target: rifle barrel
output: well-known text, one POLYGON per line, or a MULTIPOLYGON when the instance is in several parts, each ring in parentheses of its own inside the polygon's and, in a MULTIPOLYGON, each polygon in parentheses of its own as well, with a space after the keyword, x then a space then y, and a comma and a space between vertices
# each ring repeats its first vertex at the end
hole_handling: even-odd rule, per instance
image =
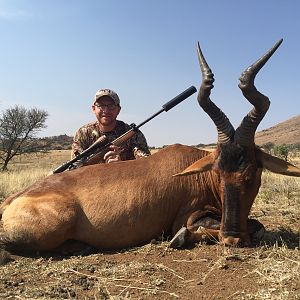
POLYGON ((193 86, 191 86, 180 94, 178 95, 174 98, 168 102, 163 105, 163 107, 166 112, 172 108, 177 105, 184 100, 196 92, 198 90, 193 86))
POLYGON ((160 110, 144 121, 135 127, 138 128, 142 126, 164 111, 166 111, 166 112, 183 101, 184 100, 196 92, 198 90, 193 86, 191 86, 180 94, 168 102, 163 105, 161 110, 160 110))

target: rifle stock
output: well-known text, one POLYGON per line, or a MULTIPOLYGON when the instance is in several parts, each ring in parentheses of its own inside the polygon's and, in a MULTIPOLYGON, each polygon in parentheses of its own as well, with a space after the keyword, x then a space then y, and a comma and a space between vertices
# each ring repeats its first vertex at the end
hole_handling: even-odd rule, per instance
POLYGON ((136 133, 136 128, 134 124, 132 124, 133 127, 129 130, 111 142, 104 145, 103 148, 96 152, 91 154, 84 162, 83 164, 84 166, 89 165, 95 164, 100 162, 104 162, 104 156, 109 150, 109 148, 111 145, 120 146, 127 141, 133 137, 136 133))

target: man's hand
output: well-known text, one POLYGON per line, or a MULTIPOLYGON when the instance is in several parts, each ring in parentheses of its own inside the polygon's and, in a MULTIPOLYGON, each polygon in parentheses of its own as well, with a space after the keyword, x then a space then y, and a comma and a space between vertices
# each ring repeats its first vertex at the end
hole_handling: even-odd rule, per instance
POLYGON ((109 163, 114 162, 121 161, 120 153, 119 148, 119 147, 115 145, 111 145, 109 146, 110 150, 104 155, 104 159, 105 163, 109 163))
POLYGON ((139 150, 136 146, 133 150, 134 156, 136 159, 143 158, 143 157, 147 157, 150 155, 146 153, 140 149, 139 150))

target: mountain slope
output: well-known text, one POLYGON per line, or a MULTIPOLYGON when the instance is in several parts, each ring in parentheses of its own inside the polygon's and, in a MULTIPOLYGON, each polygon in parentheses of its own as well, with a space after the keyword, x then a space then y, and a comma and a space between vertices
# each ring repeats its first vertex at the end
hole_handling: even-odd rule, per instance
POLYGON ((269 128, 256 133, 255 137, 255 141, 257 145, 262 145, 272 141, 275 145, 288 144, 293 144, 300 143, 300 115, 298 115, 278 124, 269 128))

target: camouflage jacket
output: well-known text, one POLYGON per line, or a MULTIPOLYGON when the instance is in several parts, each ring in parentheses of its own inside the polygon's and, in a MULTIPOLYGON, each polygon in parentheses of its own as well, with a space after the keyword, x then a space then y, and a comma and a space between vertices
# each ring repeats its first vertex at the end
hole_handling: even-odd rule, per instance
MULTIPOLYGON (((73 139, 72 147, 71 158, 73 158, 84 150, 90 146, 101 136, 105 135, 107 139, 107 142, 110 142, 117 138, 123 134, 131 128, 129 125, 121 121, 117 120, 117 124, 115 129, 113 131, 104 133, 100 131, 97 121, 92 123, 87 124, 78 129, 73 139)), ((130 139, 127 142, 120 146, 120 155, 122 160, 129 160, 147 156, 151 154, 148 147, 147 142, 143 134, 140 130, 137 130, 137 133, 130 139)))

